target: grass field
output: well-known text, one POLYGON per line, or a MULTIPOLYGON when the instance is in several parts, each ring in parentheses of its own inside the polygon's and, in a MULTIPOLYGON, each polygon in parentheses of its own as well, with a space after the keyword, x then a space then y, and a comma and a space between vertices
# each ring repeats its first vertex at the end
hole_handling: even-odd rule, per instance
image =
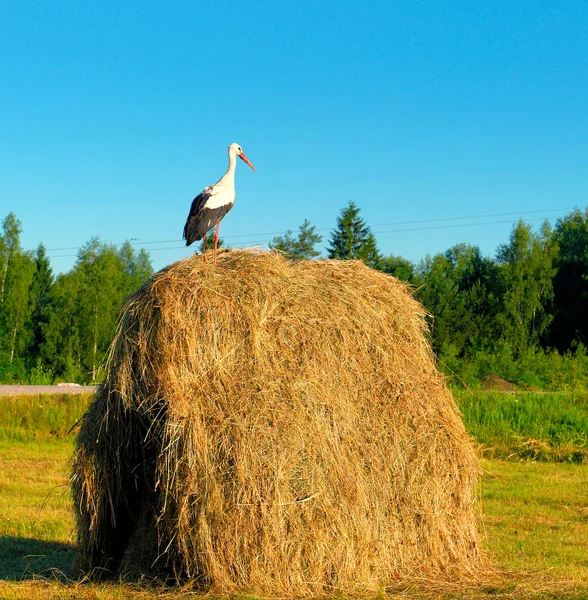
POLYGON ((0 442, 9 440, 25 442, 39 440, 45 440, 49 437, 64 438, 77 422, 87 408, 93 396, 89 394, 42 394, 38 395, 19 396, 0 395, 0 442))
MULTIPOLYGON (((0 398, 0 544, 0 598, 42 600, 54 598, 83 599, 129 598, 134 599, 201 597, 187 590, 168 590, 124 584, 92 584, 73 582, 70 577, 75 554, 74 524, 68 485, 69 462, 74 437, 65 433, 76 421, 87 400, 76 400, 77 408, 65 409, 61 399, 43 397, 45 410, 37 415, 35 402, 19 404, 19 400, 0 398)), ((588 599, 588 554, 585 549, 588 538, 588 465, 577 462, 549 462, 547 458, 558 459, 556 454, 544 454, 541 461, 483 459, 480 501, 480 523, 485 533, 486 544, 496 566, 507 571, 497 583, 467 591, 449 590, 432 592, 425 584, 419 589, 402 589, 390 594, 390 598, 513 598, 530 599, 549 598, 588 599)), ((554 435, 542 442, 557 448, 554 435)), ((577 449, 582 449, 583 438, 575 436, 577 449)), ((509 427, 516 432, 514 421, 509 427)))
POLYGON ((483 455, 492 458, 519 458, 545 461, 570 462, 588 462, 588 398, 585 394, 569 393, 510 393, 455 390, 454 395, 460 408, 467 430, 483 447, 483 455))

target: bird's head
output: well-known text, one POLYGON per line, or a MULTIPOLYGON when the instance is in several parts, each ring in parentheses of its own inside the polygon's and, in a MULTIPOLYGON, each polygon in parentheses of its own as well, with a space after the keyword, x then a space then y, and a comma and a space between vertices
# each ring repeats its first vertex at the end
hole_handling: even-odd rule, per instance
POLYGON ((245 155, 240 145, 236 143, 232 143, 229 147, 228 151, 230 156, 232 154, 239 157, 249 166, 255 171, 256 171, 255 167, 251 163, 245 155))

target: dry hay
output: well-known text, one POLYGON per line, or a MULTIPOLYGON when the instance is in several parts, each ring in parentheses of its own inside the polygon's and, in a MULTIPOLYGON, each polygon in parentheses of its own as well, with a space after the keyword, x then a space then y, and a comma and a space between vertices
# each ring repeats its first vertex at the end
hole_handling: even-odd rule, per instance
POLYGON ((400 281, 355 262, 325 261, 290 263, 278 254, 220 252, 216 269, 197 256, 174 264, 157 274, 125 303, 109 360, 106 379, 85 417, 78 438, 72 478, 79 542, 79 569, 84 573, 132 576, 143 574, 193 579, 201 588, 222 593, 243 591, 277 595, 314 595, 332 591, 359 593, 378 590, 413 577, 419 580, 455 581, 477 576, 487 564, 479 539, 473 505, 477 479, 477 458, 443 378, 438 374, 428 342, 424 310, 400 281))

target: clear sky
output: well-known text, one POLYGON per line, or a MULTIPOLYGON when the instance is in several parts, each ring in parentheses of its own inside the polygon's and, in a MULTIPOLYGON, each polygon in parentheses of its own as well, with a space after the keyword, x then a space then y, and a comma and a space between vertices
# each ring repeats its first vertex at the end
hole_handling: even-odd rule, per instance
POLYGON ((485 255, 493 255, 519 216, 537 226, 544 217, 556 218, 588 203, 588 2, 584 0, 329 1, 122 1, 3 0, 0 4, 0 219, 13 210, 23 224, 23 246, 33 250, 43 241, 57 273, 71 268, 77 248, 94 236, 116 245, 129 238, 148 249, 156 269, 190 254, 180 238, 192 198, 226 171, 228 143, 238 142, 257 169, 256 174, 243 163, 238 164, 236 205, 221 224, 221 235, 229 245, 263 243, 308 219, 328 238, 340 209, 351 199, 359 205, 384 254, 398 254, 414 261, 462 242, 478 244, 485 255))

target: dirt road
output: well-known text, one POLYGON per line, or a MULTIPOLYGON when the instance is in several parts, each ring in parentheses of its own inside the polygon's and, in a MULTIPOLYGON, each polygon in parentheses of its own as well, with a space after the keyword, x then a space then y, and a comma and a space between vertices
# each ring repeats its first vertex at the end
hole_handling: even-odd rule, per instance
POLYGON ((92 393, 96 392, 97 386, 83 386, 76 384, 62 384, 53 386, 45 385, 0 385, 0 396, 5 395, 27 395, 50 394, 69 394, 92 393))

